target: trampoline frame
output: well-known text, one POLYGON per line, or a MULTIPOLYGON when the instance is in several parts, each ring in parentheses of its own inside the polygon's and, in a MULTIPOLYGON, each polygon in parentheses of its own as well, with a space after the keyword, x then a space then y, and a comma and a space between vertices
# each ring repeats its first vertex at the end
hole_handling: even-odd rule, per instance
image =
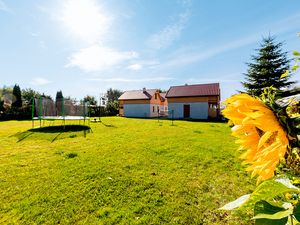
POLYGON ((39 104, 38 117, 35 117, 35 99, 37 98, 32 98, 32 128, 34 128, 34 121, 38 120, 39 122, 40 120, 40 127, 42 127, 42 121, 56 121, 58 120, 63 121, 63 127, 65 130, 65 122, 66 120, 71 121, 69 120, 79 121, 83 120, 83 124, 86 125, 86 120, 88 121, 87 126, 90 127, 90 104, 87 100, 87 102, 84 102, 83 109, 83 115, 81 116, 71 116, 65 115, 64 102, 65 104, 64 98, 62 98, 62 115, 60 116, 43 116, 43 106, 42 101, 43 103, 43 98, 41 95, 39 98, 39 104), (87 106, 87 110, 86 112, 86 107, 84 106, 87 106))

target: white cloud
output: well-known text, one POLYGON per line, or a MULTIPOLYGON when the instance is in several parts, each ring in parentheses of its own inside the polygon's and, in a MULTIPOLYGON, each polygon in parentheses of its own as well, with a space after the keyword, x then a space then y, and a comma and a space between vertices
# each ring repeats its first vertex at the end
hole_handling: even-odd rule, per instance
POLYGON ((44 78, 40 77, 38 77, 34 78, 30 83, 33 85, 38 86, 46 85, 50 83, 52 83, 52 81, 50 81, 44 78))
POLYGON ((45 42, 46 41, 40 40, 39 43, 39 47, 43 49, 47 49, 48 48, 45 42))
POLYGON ((68 31, 76 37, 84 41, 84 42, 93 43, 103 40, 108 31, 112 21, 112 18, 103 7, 94 0, 65 0, 63 6, 62 10, 58 16, 60 21, 62 21, 64 26, 68 29, 68 31))
POLYGON ((255 35, 251 36, 231 41, 230 43, 226 43, 212 48, 204 49, 199 49, 199 47, 193 47, 193 49, 189 48, 183 49, 181 49, 173 54, 173 56, 168 59, 164 64, 161 64, 162 67, 167 68, 172 67, 183 66, 191 64, 200 62, 229 51, 233 50, 246 46, 255 42, 259 40, 262 37, 259 35, 255 35))
POLYGON ((143 66, 140 64, 131 64, 133 65, 129 65, 127 68, 131 70, 136 71, 141 70, 143 66))
POLYGON ((167 81, 174 80, 174 78, 170 77, 154 77, 150 78, 91 78, 86 80, 95 81, 112 82, 133 82, 137 83, 142 82, 154 82, 167 81))
MULTIPOLYGON (((250 34, 247 36, 241 36, 241 37, 226 43, 221 44, 210 48, 205 48, 197 46, 187 47, 179 49, 172 53, 169 57, 165 62, 155 66, 157 68, 163 69, 167 69, 175 67, 185 66, 190 64, 197 63, 201 62, 227 52, 228 52, 256 43, 258 44, 261 40, 264 33, 266 37, 267 36, 265 28, 259 28, 254 34, 250 34)), ((272 28, 272 34, 278 35, 298 28, 295 22, 300 19, 300 14, 294 14, 289 17, 271 24, 263 25, 266 27, 272 28)))
POLYGON ((178 3, 184 6, 189 6, 190 7, 191 6, 193 1, 191 0, 177 0, 178 3))
POLYGON ((119 65, 129 60, 134 59, 138 57, 138 53, 134 51, 119 51, 111 48, 103 47, 99 45, 93 45, 87 48, 84 48, 73 54, 72 54, 66 67, 78 67, 83 70, 87 72, 99 71, 111 68, 113 66, 119 65))
POLYGON ((40 34, 37 32, 29 32, 29 35, 33 37, 38 37, 40 34))
POLYGON ((12 10, 8 7, 4 1, 0 0, 0 11, 3 11, 7 12, 12 13, 12 10))
POLYGON ((189 14, 190 13, 186 12, 179 15, 179 19, 176 23, 170 24, 165 27, 160 31, 157 33, 152 35, 148 40, 148 45, 152 48, 157 50, 166 48, 170 46, 173 42, 179 38, 182 32, 185 27, 189 17, 189 14))

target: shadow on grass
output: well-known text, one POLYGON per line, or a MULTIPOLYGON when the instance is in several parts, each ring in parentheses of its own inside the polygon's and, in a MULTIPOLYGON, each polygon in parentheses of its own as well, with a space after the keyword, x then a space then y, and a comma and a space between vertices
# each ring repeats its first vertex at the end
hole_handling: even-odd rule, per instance
POLYGON ((27 131, 35 132, 48 133, 68 132, 72 132, 85 131, 90 130, 90 127, 82 125, 68 125, 62 126, 63 125, 59 126, 51 126, 38 128, 34 128, 27 131))
POLYGON ((103 122, 100 123, 102 124, 106 127, 115 128, 117 128, 117 126, 111 124, 107 124, 103 122))
POLYGON ((37 139, 48 140, 52 142, 56 141, 56 140, 68 138, 73 138, 83 136, 81 137, 86 137, 87 133, 88 133, 92 132, 91 128, 87 126, 79 125, 66 125, 65 127, 63 126, 53 126, 37 128, 30 129, 26 131, 19 133, 17 133, 13 136, 17 137, 18 141, 16 142, 20 142, 26 139, 37 139))
POLYGON ((199 130, 195 130, 194 133, 200 134, 204 133, 203 132, 199 130))

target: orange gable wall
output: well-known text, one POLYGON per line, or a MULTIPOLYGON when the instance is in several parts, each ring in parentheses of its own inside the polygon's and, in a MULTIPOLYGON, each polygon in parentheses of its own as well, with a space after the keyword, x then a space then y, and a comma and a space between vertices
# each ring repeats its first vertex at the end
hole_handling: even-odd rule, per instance
POLYGON ((164 106, 168 106, 168 101, 166 97, 165 100, 163 103, 164 106))
POLYGON ((159 91, 157 91, 152 97, 150 101, 150 104, 161 105, 165 105, 167 104, 166 101, 167 103, 166 98, 164 102, 161 100, 161 97, 159 91), (155 100, 155 95, 157 95, 156 98, 155 100))

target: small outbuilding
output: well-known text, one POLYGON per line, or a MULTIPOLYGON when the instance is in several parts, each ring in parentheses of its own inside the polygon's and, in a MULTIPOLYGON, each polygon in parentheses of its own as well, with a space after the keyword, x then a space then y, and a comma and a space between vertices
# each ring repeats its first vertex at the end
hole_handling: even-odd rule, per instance
POLYGON ((142 90, 138 90, 128 91, 124 92, 119 98, 119 115, 126 117, 143 117, 141 118, 150 117, 156 117, 161 115, 167 112, 167 107, 168 107, 166 98, 164 97, 165 93, 160 93, 159 89, 149 89, 143 88, 142 90))
POLYGON ((209 119, 218 118, 220 111, 220 88, 219 83, 212 83, 208 84, 199 84, 176 86, 171 86, 166 95, 168 102, 169 118, 180 119, 209 119))

